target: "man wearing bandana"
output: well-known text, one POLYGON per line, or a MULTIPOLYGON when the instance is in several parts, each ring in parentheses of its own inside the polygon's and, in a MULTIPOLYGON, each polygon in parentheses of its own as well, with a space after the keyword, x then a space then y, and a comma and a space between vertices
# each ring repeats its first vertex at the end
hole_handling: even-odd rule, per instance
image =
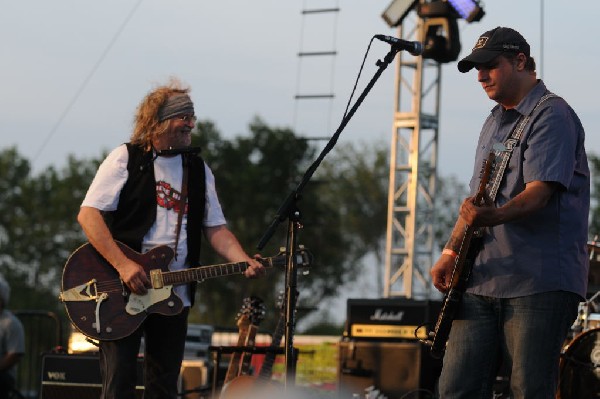
POLYGON ((455 227, 439 259, 431 270, 432 282, 439 291, 446 292, 449 288, 452 272, 467 226, 480 229, 482 245, 474 261, 470 278, 449 335, 440 380, 440 399, 491 398, 499 362, 503 364, 510 378, 511 399, 554 399, 558 381, 560 353, 570 327, 576 318, 578 305, 586 295, 588 267, 587 239, 590 198, 590 177, 584 144, 585 136, 582 124, 574 111, 565 100, 549 91, 542 80, 538 79, 529 45, 520 33, 510 28, 498 27, 481 35, 471 53, 458 63, 459 71, 465 73, 475 68, 477 79, 488 97, 496 103, 485 121, 477 143, 474 172, 470 184, 471 196, 463 201, 455 227), (496 154, 495 167, 483 202, 473 203, 481 178, 481 166, 490 153, 496 154))
MULTIPOLYGON (((190 151, 191 135, 196 119, 188 88, 183 87, 177 80, 172 79, 168 84, 154 88, 139 104, 134 121, 134 129, 129 142, 114 149, 101 164, 81 206, 78 220, 91 244, 115 269, 123 282, 132 293, 143 295, 152 286, 143 267, 127 257, 115 242, 117 240, 142 253, 156 246, 168 244, 177 254, 169 266, 171 271, 198 266, 201 240, 203 235, 214 250, 228 262, 246 262, 250 265, 245 272, 246 277, 253 278, 266 273, 257 255, 253 258, 244 251, 236 237, 228 228, 216 193, 214 177, 210 169, 199 156, 190 151)), ((145 399, 176 398, 178 377, 183 357, 189 308, 193 303, 194 285, 178 285, 173 288, 184 303, 184 311, 174 316, 150 314, 137 331, 122 339, 100 342, 100 365, 103 382, 101 398, 106 399, 132 399, 135 395, 137 356, 143 336, 145 345, 144 361, 145 385, 145 399)))

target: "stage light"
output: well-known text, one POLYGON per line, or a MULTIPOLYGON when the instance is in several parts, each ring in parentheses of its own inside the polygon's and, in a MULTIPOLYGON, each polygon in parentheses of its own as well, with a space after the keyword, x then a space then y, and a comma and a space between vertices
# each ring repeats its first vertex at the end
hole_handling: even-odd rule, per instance
POLYGON ((391 28, 400 25, 410 10, 415 9, 419 18, 423 19, 424 35, 424 45, 423 58, 432 59, 441 63, 451 62, 457 60, 461 47, 457 19, 461 18, 470 23, 479 21, 485 14, 478 0, 394 0, 381 15, 391 28))
POLYGON ((468 22, 478 22, 485 14, 483 10, 480 6, 478 0, 433 0, 435 1, 420 3, 417 8, 418 15, 422 18, 433 18, 438 17, 457 18, 459 17, 464 19, 468 22))
POLYGON ((424 50, 421 57, 425 58, 432 59, 440 63, 445 63, 454 61, 457 59, 461 49, 457 20, 454 18, 439 17, 426 19, 424 24, 425 32, 424 50))
POLYGON ((417 8, 417 12, 419 16, 424 19, 431 18, 437 18, 441 17, 448 18, 456 18, 457 16, 456 11, 445 1, 439 0, 428 2, 420 3, 417 8))
POLYGON ((479 21, 483 17, 485 13, 479 4, 479 1, 475 0, 447 0, 460 16, 468 22, 475 22, 479 21))
POLYGON ((401 24, 403 20, 409 12, 416 4, 420 0, 394 0, 386 9, 383 13, 382 17, 390 27, 395 27, 401 24))

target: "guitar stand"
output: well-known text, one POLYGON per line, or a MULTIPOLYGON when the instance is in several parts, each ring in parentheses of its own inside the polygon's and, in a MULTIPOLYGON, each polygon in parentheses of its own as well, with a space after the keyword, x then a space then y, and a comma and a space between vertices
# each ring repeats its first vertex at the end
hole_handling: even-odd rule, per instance
POLYGON ((222 355, 225 354, 241 353, 264 354, 271 353, 280 354, 284 354, 284 348, 280 347, 275 348, 269 347, 239 346, 209 346, 208 350, 212 355, 213 366, 212 379, 212 397, 216 398, 217 388, 219 381, 219 367, 222 355))

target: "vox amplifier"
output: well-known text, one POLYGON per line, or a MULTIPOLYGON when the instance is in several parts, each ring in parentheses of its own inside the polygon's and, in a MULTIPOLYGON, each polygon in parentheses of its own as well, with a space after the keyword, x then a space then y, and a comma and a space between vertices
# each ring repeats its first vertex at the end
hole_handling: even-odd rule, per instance
MULTIPOLYGON (((102 383, 100 373, 99 358, 98 354, 58 354, 52 353, 43 355, 42 360, 41 392, 40 399, 97 399, 100 395, 102 383)), ((144 388, 143 379, 143 359, 138 359, 138 372, 136 388, 136 399, 142 399, 144 388)))
POLYGON ((413 340, 426 338, 428 333, 434 326, 441 308, 441 301, 421 300, 414 300, 403 298, 385 298, 381 299, 347 299, 347 311, 346 328, 344 332, 344 336, 355 339, 413 340))

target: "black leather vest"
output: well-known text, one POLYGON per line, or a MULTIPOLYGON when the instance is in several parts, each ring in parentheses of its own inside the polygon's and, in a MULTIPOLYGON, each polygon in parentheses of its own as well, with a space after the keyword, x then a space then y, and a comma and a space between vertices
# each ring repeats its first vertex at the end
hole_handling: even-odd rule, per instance
MULTIPOLYGON (((127 143, 129 157, 127 166, 128 172, 128 178, 120 194, 118 208, 114 211, 104 213, 105 219, 114 239, 119 240, 137 251, 141 251, 142 239, 156 221, 157 195, 152 151, 144 151, 141 147, 127 143)), ((188 192, 187 239, 188 254, 186 260, 187 264, 193 267, 199 264, 203 222, 205 209, 205 175, 204 162, 200 156, 182 154, 184 165, 189 165, 188 192)))

